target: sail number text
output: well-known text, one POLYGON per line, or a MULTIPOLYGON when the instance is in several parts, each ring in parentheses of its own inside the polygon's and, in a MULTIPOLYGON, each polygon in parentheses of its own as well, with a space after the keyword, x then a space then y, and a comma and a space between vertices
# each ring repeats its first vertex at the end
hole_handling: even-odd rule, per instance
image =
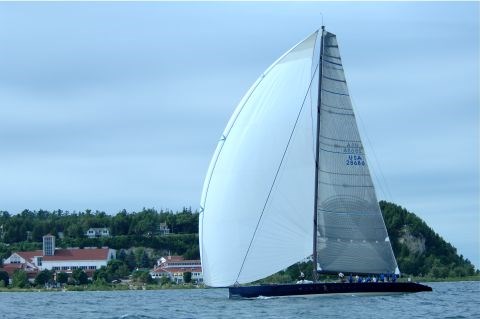
POLYGON ((353 155, 348 155, 348 157, 346 159, 346 165, 359 165, 364 166, 365 164, 365 160, 361 157, 363 156, 353 155))

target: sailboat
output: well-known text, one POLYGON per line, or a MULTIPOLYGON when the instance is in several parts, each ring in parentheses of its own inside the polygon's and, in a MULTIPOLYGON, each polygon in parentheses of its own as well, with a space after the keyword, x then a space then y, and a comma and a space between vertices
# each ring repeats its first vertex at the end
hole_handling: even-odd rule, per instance
POLYGON ((230 298, 244 297, 305 295, 332 293, 395 293, 429 291, 430 287, 413 282, 349 283, 322 283, 317 281, 318 274, 376 275, 400 273, 397 264, 378 203, 352 106, 336 36, 321 27, 279 58, 258 78, 239 103, 219 140, 206 176, 202 194, 199 227, 200 251, 205 285, 213 287, 228 287, 230 298), (309 257, 313 260, 313 283, 295 284, 245 285, 266 277, 309 257))

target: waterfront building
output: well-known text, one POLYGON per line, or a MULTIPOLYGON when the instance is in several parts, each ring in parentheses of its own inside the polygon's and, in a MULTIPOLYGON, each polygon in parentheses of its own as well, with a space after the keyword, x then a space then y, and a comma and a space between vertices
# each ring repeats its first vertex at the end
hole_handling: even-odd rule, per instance
POLYGON ((87 247, 82 249, 78 248, 57 249, 55 245, 55 237, 50 234, 43 236, 43 245, 42 250, 15 252, 3 261, 4 266, 3 269, 8 272, 10 277, 16 269, 22 269, 26 271, 30 279, 34 279, 38 272, 47 269, 56 272, 62 272, 71 273, 77 269, 81 269, 85 271, 90 278, 93 274, 93 272, 103 266, 106 266, 109 261, 116 258, 116 251, 107 247, 98 248, 94 247, 91 248, 87 247))
POLYGON ((183 283, 183 277, 185 272, 191 272, 192 276, 192 282, 197 283, 203 283, 203 276, 201 264, 201 260, 186 260, 181 256, 166 256, 158 259, 155 267, 150 272, 151 277, 154 279, 165 277, 176 283, 183 283))

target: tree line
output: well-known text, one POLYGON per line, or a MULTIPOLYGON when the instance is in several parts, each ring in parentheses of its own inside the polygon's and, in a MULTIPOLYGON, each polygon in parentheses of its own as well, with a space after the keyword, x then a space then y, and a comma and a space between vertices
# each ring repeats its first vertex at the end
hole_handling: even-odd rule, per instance
POLYGON ((380 205, 395 256, 400 269, 403 273, 418 276, 426 276, 435 278, 460 277, 471 276, 478 272, 469 260, 458 254, 457 249, 447 242, 421 219, 414 214, 395 204, 384 201, 380 201, 380 205), (414 249, 404 242, 410 238, 425 245, 422 250, 414 249))
POLYGON ((129 212, 123 210, 114 215, 110 215, 102 211, 93 211, 88 209, 81 212, 72 212, 60 210, 51 211, 43 210, 34 211, 24 210, 18 214, 13 215, 6 211, 0 211, 0 239, 5 243, 15 243, 29 240, 35 242, 42 242, 42 236, 49 233, 56 236, 61 232, 65 238, 77 239, 85 237, 85 232, 90 228, 108 227, 112 236, 137 236, 156 235, 160 223, 166 223, 172 232, 178 234, 190 234, 198 232, 198 212, 192 212, 191 208, 184 208, 180 211, 147 209, 145 208, 138 212, 129 212))
MULTIPOLYGON (((182 255, 187 259, 199 259, 198 230, 199 213, 186 207, 178 212, 149 209, 144 209, 139 212, 127 212, 123 210, 115 215, 109 215, 104 212, 87 210, 83 212, 53 211, 33 211, 25 210, 19 214, 11 215, 7 212, 0 212, 0 230, 1 240, 10 245, 0 245, 0 258, 6 258, 14 251, 41 249, 41 237, 48 233, 55 235, 63 233, 63 239, 57 240, 57 247, 99 247, 106 246, 119 250, 119 255, 125 250, 132 247, 145 247, 162 254, 166 252, 182 255), (86 238, 85 231, 92 227, 109 227, 112 237, 86 238), (156 233, 160 223, 166 223, 174 233, 168 236, 160 236, 156 233), (31 237, 28 241, 27 234, 30 230, 31 237)), ((469 260, 458 254, 457 250, 436 233, 422 220, 414 214, 395 204, 381 200, 380 205, 395 256, 400 269, 403 273, 416 276, 427 276, 437 278, 471 276, 478 272, 469 260), (407 242, 409 238, 418 241, 424 246, 419 250, 412 249, 407 242)), ((135 258, 135 267, 145 267, 142 265, 153 265, 155 254, 142 252, 150 258, 148 263, 135 258)), ((295 265, 286 272, 294 278, 300 266, 295 265)), ((131 255, 128 267, 132 269, 133 259, 131 255)), ((126 252, 127 256, 132 252, 126 252)))

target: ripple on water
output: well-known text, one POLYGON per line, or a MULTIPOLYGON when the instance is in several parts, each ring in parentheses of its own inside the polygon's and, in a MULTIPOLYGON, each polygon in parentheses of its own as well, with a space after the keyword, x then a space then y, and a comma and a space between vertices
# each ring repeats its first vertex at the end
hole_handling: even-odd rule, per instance
POLYGON ((225 318, 254 318, 259 319, 282 318, 348 318, 369 317, 390 319, 439 318, 449 319, 458 318, 480 318, 480 283, 432 283, 433 292, 392 296, 372 296, 368 297, 348 296, 326 298, 322 297, 296 298, 264 298, 248 300, 229 300, 227 289, 207 289, 185 290, 97 292, 6 293, 0 293, 0 318, 30 319, 33 308, 36 317, 58 319, 95 319, 99 318, 124 319, 177 318, 181 319, 198 318, 204 319, 225 318), (25 305, 26 312, 19 312, 17 305, 25 305))

